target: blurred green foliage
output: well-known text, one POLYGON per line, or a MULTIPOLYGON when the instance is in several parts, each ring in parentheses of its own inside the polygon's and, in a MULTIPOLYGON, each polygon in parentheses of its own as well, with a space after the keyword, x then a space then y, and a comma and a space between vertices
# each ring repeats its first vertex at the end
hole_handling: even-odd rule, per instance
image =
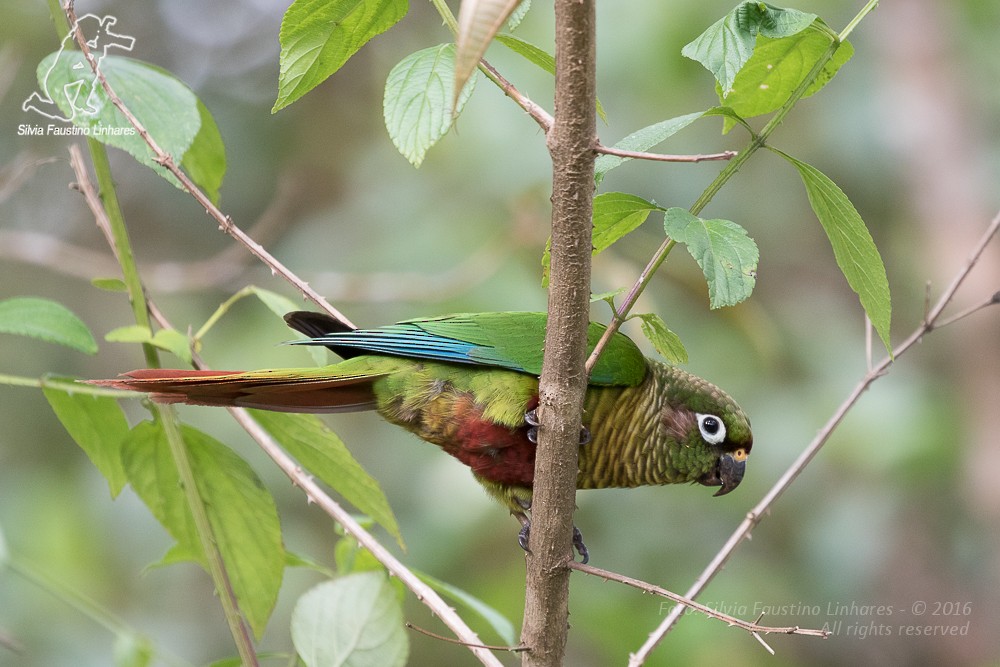
MULTIPOLYGON (((136 37, 135 55, 175 73, 195 91, 217 120, 230 162, 220 204, 235 220, 361 325, 454 311, 544 309, 540 258, 547 234, 549 165, 543 139, 531 119, 483 81, 457 124, 415 171, 395 150, 382 124, 381 95, 388 71, 408 53, 449 39, 430 5, 416 2, 390 37, 377 38, 320 87, 274 116, 282 3, 110 1, 93 10, 117 16, 119 30, 136 37)), ((996 664, 1000 642, 993 629, 1000 614, 1000 499, 991 466, 1000 452, 1000 341, 996 314, 988 311, 932 335, 879 381, 702 597, 710 606, 775 625, 841 626, 829 640, 771 636, 772 659, 750 636, 689 614, 654 653, 652 664, 768 663, 773 664, 996 664), (904 636, 906 627, 965 627, 964 636, 904 636), (889 618, 858 609, 862 605, 891 605, 889 618)), ((716 500, 708 493, 670 487, 582 492, 576 518, 598 565, 683 591, 864 373, 864 329, 857 299, 844 282, 792 168, 762 151, 714 200, 705 215, 735 220, 753 235, 761 252, 755 293, 741 306, 712 312, 699 266, 682 254, 672 255, 637 308, 660 314, 688 349, 688 369, 724 386, 751 413, 757 440, 749 472, 738 492, 716 500)), ((886 2, 852 36, 856 55, 823 92, 801 103, 772 138, 773 144, 818 167, 850 195, 883 252, 894 299, 894 333, 902 337, 923 317, 926 281, 935 295, 949 281, 997 206, 995 184, 1000 170, 1000 73, 993 36, 1000 10, 989 2, 886 2)), ((172 542, 129 489, 113 502, 103 479, 59 425, 39 390, 2 386, 0 401, 0 526, 10 559, 98 602, 151 641, 164 664, 200 664, 232 654, 231 641, 205 573, 188 564, 146 570, 172 542)), ((5 6, 0 46, 0 299, 31 294, 68 304, 99 336, 132 322, 123 295, 92 288, 90 280, 118 275, 81 197, 70 190, 65 137, 20 136, 18 125, 37 122, 20 105, 35 88, 35 65, 59 45, 43 2, 5 6)), ((482 598, 518 624, 523 601, 523 569, 514 521, 492 504, 462 467, 433 448, 365 413, 326 419, 388 493, 408 547, 406 563, 482 598)), ((298 297, 237 249, 190 199, 124 154, 112 153, 119 193, 149 292, 179 328, 199 327, 230 294, 250 283, 298 297)), ((680 56, 680 48, 732 7, 714 1, 599 6, 599 94, 610 121, 599 130, 609 146, 639 127, 714 105, 713 81, 700 65, 680 56)), ((0 572, 0 637, 17 640, 20 654, 0 646, 0 665, 104 665, 113 662, 113 634, 11 568, 0 572)), ((670 607, 619 585, 573 575, 568 665, 623 664, 670 607)), ((332 565, 335 532, 220 410, 187 407, 184 417, 245 456, 276 496, 288 550, 332 565)), ((292 337, 278 318, 253 300, 243 300, 213 328, 204 341, 203 355, 217 369, 310 364, 307 353, 275 344, 292 337)), ((144 363, 137 346, 103 342, 96 357, 6 334, 0 340, 0 371, 25 377, 51 373, 105 378, 144 363)), ((608 174, 601 190, 632 192, 664 207, 688 207, 720 167, 713 163, 663 166, 631 162, 608 174)), ((658 224, 649 222, 595 262, 594 293, 629 285, 663 236, 658 224)), ((287 650, 292 605, 321 575, 298 567, 289 571, 261 649, 287 650)), ((487 56, 527 95, 549 107, 551 78, 516 56, 494 47, 487 56)), ((674 153, 738 149, 743 138, 702 120, 660 147, 674 153)), ((411 634, 411 665, 469 664, 465 649, 411 634)), ((995 291, 1000 283, 1000 253, 993 244, 959 298, 959 307, 995 291)), ((818 14, 836 29, 852 17, 861 3, 803 0, 796 8, 818 14)), ((538 2, 517 33, 537 45, 551 45, 551 19, 538 2)), ((422 628, 441 629, 425 608, 408 597, 405 617, 422 628)))

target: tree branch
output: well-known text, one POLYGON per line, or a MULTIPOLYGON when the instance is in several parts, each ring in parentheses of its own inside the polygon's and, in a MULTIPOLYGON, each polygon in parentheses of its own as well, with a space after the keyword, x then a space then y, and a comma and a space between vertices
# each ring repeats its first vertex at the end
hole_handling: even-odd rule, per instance
POLYGON ((798 626, 776 627, 763 626, 756 622, 749 622, 718 611, 653 584, 589 565, 571 561, 566 564, 571 569, 607 580, 612 580, 648 593, 664 597, 673 601, 679 605, 693 609, 707 616, 747 631, 753 634, 795 634, 828 638, 830 634, 827 630, 802 628, 798 626))
MULTIPOLYGON (((984 250, 1000 228, 1000 212, 993 219, 975 247, 967 261, 920 325, 901 343, 895 348, 892 355, 870 368, 812 441, 772 487, 760 502, 749 511, 746 517, 685 594, 688 599, 696 598, 721 569, 741 543, 750 537, 752 530, 762 519, 773 503, 780 497, 820 450, 847 414, 873 382, 887 373, 894 362, 935 328, 952 322, 988 304, 983 304, 973 309, 968 309, 939 325, 938 321, 946 307, 950 304, 957 290, 979 260, 984 250)), ((643 664, 651 652, 681 616, 680 608, 675 608, 654 631, 640 649, 630 658, 629 667, 636 667, 643 664)), ((992 304, 996 295, 986 300, 992 304)))
POLYGON ((553 165, 551 272, 548 306, 548 319, 539 389, 540 426, 533 490, 532 527, 529 544, 522 644, 530 649, 523 654, 522 665, 534 667, 562 665, 568 627, 569 573, 565 562, 572 557, 572 517, 574 508, 583 399, 588 382, 584 369, 589 308, 596 129, 595 38, 595 9, 593 0, 555 0, 556 67, 555 116, 547 141, 553 165))
POLYGON ((719 153, 709 154, 684 155, 670 154, 662 154, 619 149, 598 144, 594 149, 598 153, 633 159, 640 159, 650 161, 695 163, 703 161, 730 160, 737 155, 737 151, 724 151, 719 153))

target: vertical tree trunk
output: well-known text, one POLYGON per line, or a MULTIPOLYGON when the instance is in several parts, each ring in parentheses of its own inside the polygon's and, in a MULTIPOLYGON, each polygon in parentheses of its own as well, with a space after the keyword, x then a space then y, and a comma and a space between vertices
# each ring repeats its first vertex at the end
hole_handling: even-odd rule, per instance
POLYGON ((582 408, 588 378, 584 370, 590 289, 594 147, 596 143, 595 13, 593 0, 555 0, 556 76, 554 124, 547 138, 553 165, 551 270, 548 309, 548 323, 539 393, 541 423, 536 461, 531 533, 527 561, 526 597, 522 641, 530 649, 523 654, 523 665, 535 667, 561 665, 567 639, 568 621, 569 573, 564 561, 573 556, 571 544, 582 408))

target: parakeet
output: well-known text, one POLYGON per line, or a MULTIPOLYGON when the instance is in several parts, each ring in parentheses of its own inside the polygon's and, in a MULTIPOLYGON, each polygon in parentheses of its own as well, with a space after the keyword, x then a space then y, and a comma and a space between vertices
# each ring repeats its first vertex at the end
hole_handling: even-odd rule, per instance
MULTIPOLYGON (((291 343, 326 346, 345 360, 319 368, 270 369, 246 372, 139 369, 95 384, 150 393, 153 401, 314 413, 370 410, 441 448, 468 466, 482 486, 522 521, 521 544, 526 546, 538 424, 536 412, 546 314, 533 312, 466 313, 411 320, 373 329, 354 329, 325 314, 299 311, 285 315, 287 324, 308 337, 291 343)), ((593 370, 585 397, 577 489, 655 485, 689 482, 720 487, 715 496, 729 493, 741 482, 752 445, 750 421, 734 400, 711 383, 677 368, 645 357, 630 338, 616 332, 593 370)), ((606 327, 591 322, 587 334, 592 348, 606 327)), ((587 552, 577 530, 573 540, 585 560, 587 552)))

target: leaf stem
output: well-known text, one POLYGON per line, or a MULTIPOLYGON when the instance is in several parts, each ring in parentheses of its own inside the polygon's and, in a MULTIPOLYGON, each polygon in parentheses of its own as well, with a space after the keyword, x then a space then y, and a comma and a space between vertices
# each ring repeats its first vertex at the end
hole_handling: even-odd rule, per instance
POLYGON ((862 20, 872 11, 876 8, 879 3, 879 0, 870 0, 847 25, 841 32, 838 37, 840 42, 844 42, 862 20))
POLYGON ((255 666, 259 664, 251 635, 242 615, 223 559, 217 547, 215 535, 202 498, 175 412, 170 405, 155 404, 154 409, 161 424, 188 504, 205 558, 207 568, 218 593, 227 623, 244 666, 255 666))
POLYGON ((82 384, 68 379, 26 377, 0 374, 0 384, 11 386, 18 386, 36 388, 43 388, 48 387, 71 393, 116 398, 122 398, 135 397, 133 392, 124 391, 82 384))

